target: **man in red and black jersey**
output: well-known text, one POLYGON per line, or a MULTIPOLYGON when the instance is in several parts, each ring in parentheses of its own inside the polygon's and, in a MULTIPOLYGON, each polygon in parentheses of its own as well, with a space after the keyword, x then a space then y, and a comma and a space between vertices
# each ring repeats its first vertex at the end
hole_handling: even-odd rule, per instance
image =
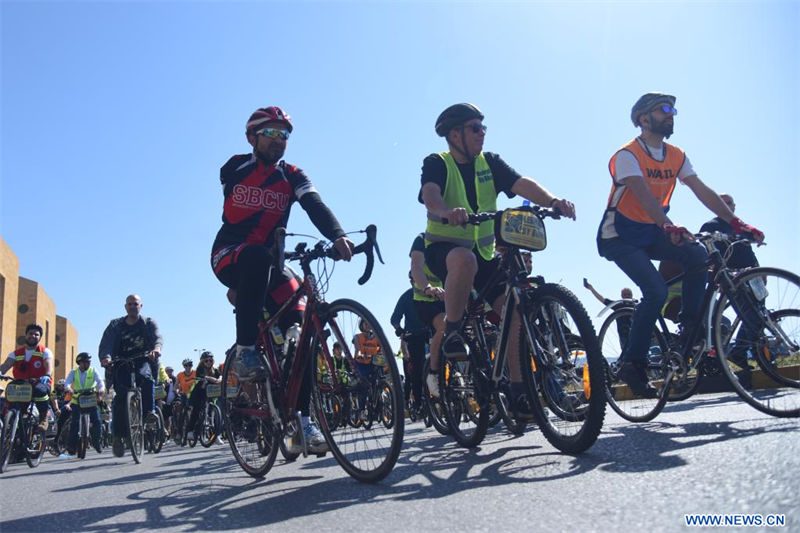
MULTIPOLYGON (((312 183, 302 170, 281 160, 285 152, 287 141, 293 129, 289 116, 277 106, 257 109, 250 117, 246 126, 246 137, 253 150, 251 154, 235 155, 221 168, 220 177, 224 193, 223 222, 212 247, 211 262, 215 275, 226 286, 235 291, 237 356, 253 349, 257 338, 259 315, 268 293, 271 298, 282 302, 287 300, 298 286, 295 278, 288 272, 273 274, 268 286, 269 267, 274 263, 272 251, 275 229, 286 226, 292 206, 296 200, 308 214, 313 224, 325 237, 333 242, 342 259, 350 261, 353 244, 345 235, 337 219, 324 203, 312 183)), ((284 323, 279 324, 284 331, 294 322, 301 322, 300 313, 303 309, 297 308, 295 313, 286 313, 284 323)))

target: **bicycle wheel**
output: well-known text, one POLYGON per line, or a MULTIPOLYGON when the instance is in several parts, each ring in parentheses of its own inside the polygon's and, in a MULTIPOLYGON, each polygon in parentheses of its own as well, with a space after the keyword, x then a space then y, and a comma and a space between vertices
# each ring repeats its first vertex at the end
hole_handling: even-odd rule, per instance
MULTIPOLYGON (((269 407, 268 399, 270 394, 266 376, 260 373, 253 375, 237 361, 235 350, 229 350, 226 357, 222 379, 222 397, 227 400, 223 403, 222 415, 227 439, 235 459, 242 469, 250 476, 257 478, 264 477, 274 464, 279 447, 280 431, 274 424, 269 407)), ((262 362, 266 365, 266 359, 262 362)))
POLYGON ((57 448, 59 449, 59 454, 65 453, 68 448, 67 444, 71 426, 71 416, 64 421, 63 428, 60 429, 58 436, 57 448))
POLYGON ((77 457, 81 459, 85 459, 86 451, 88 444, 88 415, 81 414, 80 420, 79 431, 77 446, 77 457))
POLYGON ((598 336, 598 340, 605 363, 605 394, 608 403, 619 416, 631 422, 645 422, 653 419, 660 413, 667 401, 667 397, 662 390, 665 377, 662 354, 669 353, 669 344, 659 329, 655 327, 651 340, 647 373, 651 382, 661 393, 658 398, 646 398, 635 395, 630 389, 618 376, 620 357, 628 339, 634 311, 634 307, 624 307, 615 311, 604 321, 598 336))
POLYGON ((128 432, 125 438, 125 443, 128 448, 135 463, 140 464, 144 450, 144 427, 142 413, 141 397, 134 391, 127 391, 127 414, 128 432))
POLYGON ((154 454, 160 453, 160 452, 167 437, 164 428, 164 418, 163 413, 160 407, 156 405, 155 413, 157 421, 155 430, 153 431, 152 450, 154 454))
POLYGON ((470 448, 477 446, 485 437, 489 424, 490 411, 488 398, 484 399, 478 393, 475 387, 472 365, 467 361, 448 360, 443 357, 443 367, 440 373, 440 393, 445 415, 453 437, 460 446, 470 448))
POLYGON ((15 409, 9 409, 5 417, 1 433, 0 431, 0 473, 6 471, 13 447, 18 423, 18 411, 15 409))
MULTIPOLYGON (((436 431, 445 436, 450 435, 451 431, 448 424, 443 403, 437 398, 431 395, 427 384, 427 380, 423 380, 423 395, 426 399, 425 404, 425 408, 427 411, 427 415, 436 431)), ((430 363, 427 358, 423 376, 428 376, 430 371, 430 363)))
POLYGON ((595 442, 601 430, 605 414, 605 378, 604 363, 597 337, 590 319, 580 301, 567 289, 555 284, 542 284, 527 295, 529 306, 520 344, 520 365, 534 417, 545 437, 554 447, 566 453, 575 454, 583 452, 595 442))
POLYGON ((318 372, 313 372, 312 400, 319 424, 333 455, 348 474, 362 482, 376 482, 384 478, 393 468, 399 456, 404 433, 404 406, 401 381, 392 349, 377 319, 361 303, 348 299, 339 299, 329 304, 324 316, 321 316, 323 331, 316 331, 308 354, 309 364, 313 364, 325 343, 330 354, 334 342, 338 342, 347 356, 352 357, 354 349, 353 340, 362 331, 359 327, 362 319, 378 340, 378 353, 372 357, 371 378, 373 386, 378 387, 378 394, 372 395, 365 410, 372 414, 357 427, 352 423, 338 428, 329 425, 324 413, 324 397, 325 383, 321 380, 318 372), (364 424, 375 416, 376 423, 364 424))
POLYGON ((716 304, 712 321, 716 350, 722 370, 738 395, 754 408, 776 417, 800 417, 800 277, 787 271, 773 268, 760 267, 746 270, 734 278, 732 291, 723 293, 716 304), (750 361, 757 365, 751 368, 750 361))
POLYGON ((25 460, 30 468, 36 468, 40 463, 45 450, 46 436, 46 432, 40 428, 31 421, 26 429, 25 442, 25 460))
POLYGON ((202 429, 200 433, 200 442, 203 447, 208 448, 213 445, 217 438, 218 437, 221 424, 221 417, 220 408, 214 403, 208 402, 206 408, 206 412, 203 418, 202 429))

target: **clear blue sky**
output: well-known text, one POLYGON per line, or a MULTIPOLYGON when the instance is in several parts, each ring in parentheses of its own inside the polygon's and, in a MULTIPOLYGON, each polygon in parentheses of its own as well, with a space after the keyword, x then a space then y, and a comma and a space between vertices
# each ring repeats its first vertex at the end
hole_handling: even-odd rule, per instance
MULTIPOLYGON (((438 112, 454 102, 472 101, 483 109, 489 129, 484 149, 500 153, 513 167, 577 204, 578 220, 548 223, 549 249, 534 256, 534 270, 575 290, 594 316, 601 307, 580 284, 585 275, 608 297, 630 282, 615 266, 598 256, 593 238, 611 186, 606 164, 614 151, 637 133, 628 119, 631 104, 645 91, 660 90, 676 94, 679 111, 672 141, 686 150, 701 178, 714 189, 734 195, 740 217, 765 231, 769 244, 757 252, 762 263, 797 270, 799 251, 800 6, 798 2, 267 2, 2 2, 2 172, 0 233, 20 259, 20 274, 38 281, 79 331, 79 348, 94 354, 109 319, 123 315, 124 296, 134 291, 143 297, 144 313, 158 320, 165 338, 165 362, 174 365, 198 347, 221 353, 234 341, 234 316, 209 266, 210 247, 220 222, 222 200, 218 169, 232 154, 249 151, 243 132, 246 119, 257 106, 280 105, 292 115, 295 127, 285 158, 306 171, 347 231, 375 223, 386 261, 364 288, 355 285, 364 263, 337 264, 328 298, 346 295, 364 302, 387 327, 396 298, 407 288, 408 252, 413 236, 424 228, 425 214, 417 199, 422 158, 445 147, 432 128, 438 112)), ((678 187, 670 217, 694 230, 712 216, 685 187, 678 187)), ((314 232, 303 210, 295 206, 289 231, 314 232)))

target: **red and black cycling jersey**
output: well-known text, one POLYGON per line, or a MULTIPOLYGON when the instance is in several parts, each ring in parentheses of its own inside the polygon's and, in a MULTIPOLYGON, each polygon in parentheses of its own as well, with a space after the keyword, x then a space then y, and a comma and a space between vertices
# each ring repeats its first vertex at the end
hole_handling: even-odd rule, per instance
POLYGON ((214 241, 213 250, 240 244, 272 245, 274 230, 279 227, 285 228, 293 203, 297 200, 308 214, 312 222, 327 239, 334 240, 344 235, 339 223, 322 201, 313 184, 301 169, 282 161, 267 167, 252 154, 234 155, 221 169, 220 178, 224 193, 223 224, 214 241))

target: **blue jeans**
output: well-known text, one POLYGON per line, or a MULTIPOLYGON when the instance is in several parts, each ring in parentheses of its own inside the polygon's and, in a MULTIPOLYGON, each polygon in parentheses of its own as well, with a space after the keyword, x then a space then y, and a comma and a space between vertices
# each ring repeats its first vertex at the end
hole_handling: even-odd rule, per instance
MULTIPOLYGON (((115 437, 123 437, 128 436, 126 413, 126 396, 131 384, 130 369, 122 366, 114 369, 113 384, 116 394, 112 403, 113 420, 125 422, 115 425, 112 431, 115 437)), ((155 384, 152 378, 150 366, 147 360, 137 360, 134 366, 137 370, 135 374, 135 381, 141 390, 142 400, 142 415, 144 419, 148 413, 152 413, 155 408, 155 384)))
POLYGON ((685 243, 681 246, 673 246, 664 234, 659 233, 651 244, 646 247, 631 245, 618 238, 600 240, 599 248, 602 256, 615 263, 641 290, 642 298, 637 306, 633 316, 629 341, 623 349, 619 359, 634 362, 646 361, 656 320, 667 298, 667 287, 665 281, 651 262, 652 259, 676 261, 683 266, 685 273, 682 286, 682 308, 678 319, 686 328, 699 319, 707 276, 707 270, 703 266, 707 256, 705 248, 697 243, 685 243))

